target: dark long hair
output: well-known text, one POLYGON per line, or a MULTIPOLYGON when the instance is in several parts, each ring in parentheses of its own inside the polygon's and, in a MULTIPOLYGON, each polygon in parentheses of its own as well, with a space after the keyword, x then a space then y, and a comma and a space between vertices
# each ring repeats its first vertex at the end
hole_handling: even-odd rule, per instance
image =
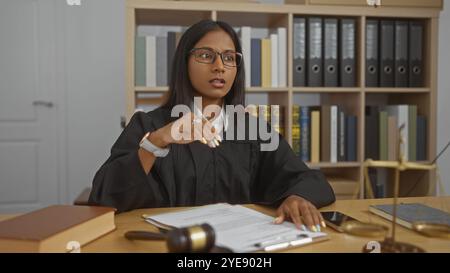
MULTIPOLYGON (((198 41, 207 33, 211 31, 221 29, 227 33, 231 38, 234 44, 236 52, 242 52, 240 42, 236 33, 230 25, 224 22, 209 20, 203 20, 188 28, 182 36, 178 45, 172 61, 172 68, 169 77, 169 92, 167 100, 161 107, 170 109, 178 104, 191 105, 194 95, 194 89, 190 81, 188 71, 188 63, 189 53, 198 41)), ((237 69, 237 73, 233 84, 229 92, 224 98, 224 105, 244 105, 245 101, 245 82, 244 59, 237 69)))

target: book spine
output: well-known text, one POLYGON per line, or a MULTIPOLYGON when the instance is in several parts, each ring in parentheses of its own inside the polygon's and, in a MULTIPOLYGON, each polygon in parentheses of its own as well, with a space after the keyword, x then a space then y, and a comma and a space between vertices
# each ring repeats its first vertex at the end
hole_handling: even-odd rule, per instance
POLYGON ((320 111, 312 111, 311 114, 311 163, 318 163, 320 160, 320 111))
POLYGON ((356 161, 357 159, 356 149, 357 145, 357 120, 356 116, 352 115, 350 115, 346 117, 346 145, 347 157, 347 161, 356 161))
POLYGON ((426 151, 427 143, 427 126, 426 121, 427 121, 425 116, 418 115, 417 118, 417 160, 419 161, 423 161, 427 160, 427 149, 426 151))
POLYGON ((282 131, 282 123, 283 125, 281 107, 278 105, 272 105, 271 108, 271 124, 275 131, 280 134, 284 133, 282 131))
POLYGON ((279 65, 278 74, 278 86, 281 87, 286 87, 287 85, 287 32, 286 28, 280 27, 282 28, 278 28, 278 67, 279 65))
POLYGON ((338 128, 339 128, 338 135, 338 161, 346 161, 346 156, 345 149, 346 151, 345 145, 345 141, 346 137, 345 132, 346 128, 345 127, 345 114, 343 111, 339 111, 339 115, 338 128))
POLYGON ((167 76, 167 37, 157 37, 156 44, 156 49, 157 53, 156 60, 156 82, 157 86, 166 86, 168 85, 167 76))
POLYGON ((321 160, 325 162, 329 162, 330 160, 330 142, 331 138, 330 134, 331 128, 331 109, 329 105, 323 105, 321 108, 321 149, 320 147, 321 153, 321 160))
POLYGON ((379 137, 378 106, 366 106, 365 113, 365 157, 375 160, 379 160, 379 137))
POLYGON ((246 74, 245 81, 245 86, 250 88, 251 84, 251 76, 250 78, 251 72, 251 48, 251 27, 247 26, 243 26, 241 29, 241 35, 242 51, 244 64, 245 74, 246 74))
POLYGON ((138 86, 145 86, 146 84, 146 39, 145 37, 137 36, 135 39, 135 85, 138 86))
POLYGON ((310 132, 309 134, 310 126, 309 107, 307 106, 301 106, 300 111, 300 116, 301 138, 301 160, 306 162, 310 161, 310 132))
POLYGON ((388 158, 388 131, 387 133, 388 128, 387 119, 388 119, 388 115, 386 111, 380 111, 379 114, 379 159, 382 160, 387 160, 388 158))
POLYGON ((278 75, 279 71, 278 54, 278 35, 276 34, 272 34, 270 35, 271 47, 270 55, 271 61, 271 86, 274 87, 278 87, 278 75))
POLYGON ((398 135, 397 122, 397 118, 394 116, 389 116, 388 119, 388 148, 388 160, 393 161, 399 160, 398 159, 398 135))
POLYGON ((261 74, 262 70, 261 65, 261 39, 251 39, 251 86, 261 86, 261 74))
POLYGON ((261 63, 262 87, 271 87, 272 82, 271 77, 271 65, 272 67, 271 60, 271 40, 269 39, 262 39, 261 42, 261 58, 262 56, 261 63))
POLYGON ((300 106, 296 105, 292 105, 292 118, 293 122, 292 129, 292 146, 294 153, 298 156, 300 156, 300 106))
POLYGON ((146 86, 149 87, 155 87, 156 85, 156 37, 154 36, 146 36, 146 86))
POLYGON ((331 106, 331 130, 330 134, 331 136, 330 145, 330 162, 336 163, 337 162, 338 154, 338 108, 336 105, 332 105, 334 106, 331 106))
POLYGON ((408 144, 409 156, 409 160, 412 161, 416 161, 417 159, 416 153, 417 139, 417 106, 415 105, 409 105, 408 110, 408 116, 409 114, 408 123, 409 124, 408 131, 409 142, 408 144))

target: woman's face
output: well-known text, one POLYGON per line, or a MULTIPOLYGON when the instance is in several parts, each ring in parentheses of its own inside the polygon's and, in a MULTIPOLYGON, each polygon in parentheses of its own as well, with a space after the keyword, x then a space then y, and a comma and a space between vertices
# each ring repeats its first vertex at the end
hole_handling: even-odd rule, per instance
MULTIPOLYGON (((210 101, 219 101, 230 91, 237 73, 237 67, 232 67, 224 65, 220 56, 216 55, 214 62, 210 64, 206 63, 201 63, 197 61, 195 55, 191 54, 188 61, 188 71, 190 80, 196 92, 197 97, 199 95, 210 101)), ((195 44, 194 48, 209 48, 217 52, 221 53, 230 51, 235 52, 235 47, 233 41, 229 35, 221 29, 208 32, 195 44)), ((198 58, 202 56, 206 57, 203 51, 200 51, 201 56, 197 54, 198 58)))

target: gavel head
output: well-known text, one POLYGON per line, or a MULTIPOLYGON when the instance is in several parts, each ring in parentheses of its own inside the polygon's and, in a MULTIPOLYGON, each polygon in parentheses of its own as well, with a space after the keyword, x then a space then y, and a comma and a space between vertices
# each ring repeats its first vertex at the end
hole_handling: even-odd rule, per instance
POLYGON ((178 253, 183 252, 208 252, 214 247, 215 243, 215 233, 213 229, 210 225, 205 223, 206 224, 197 225, 181 228, 177 228, 169 231, 167 235, 167 245, 170 252, 174 252, 178 253))

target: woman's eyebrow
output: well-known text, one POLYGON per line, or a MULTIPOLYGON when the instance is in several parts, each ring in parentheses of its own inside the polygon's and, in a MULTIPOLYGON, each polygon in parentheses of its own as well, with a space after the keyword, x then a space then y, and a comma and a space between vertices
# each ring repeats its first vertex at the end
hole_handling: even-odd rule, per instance
POLYGON ((210 46, 200 46, 196 48, 198 48, 209 49, 220 52, 226 52, 233 51, 233 52, 236 50, 231 48, 227 49, 226 49, 222 51, 220 51, 210 46))

